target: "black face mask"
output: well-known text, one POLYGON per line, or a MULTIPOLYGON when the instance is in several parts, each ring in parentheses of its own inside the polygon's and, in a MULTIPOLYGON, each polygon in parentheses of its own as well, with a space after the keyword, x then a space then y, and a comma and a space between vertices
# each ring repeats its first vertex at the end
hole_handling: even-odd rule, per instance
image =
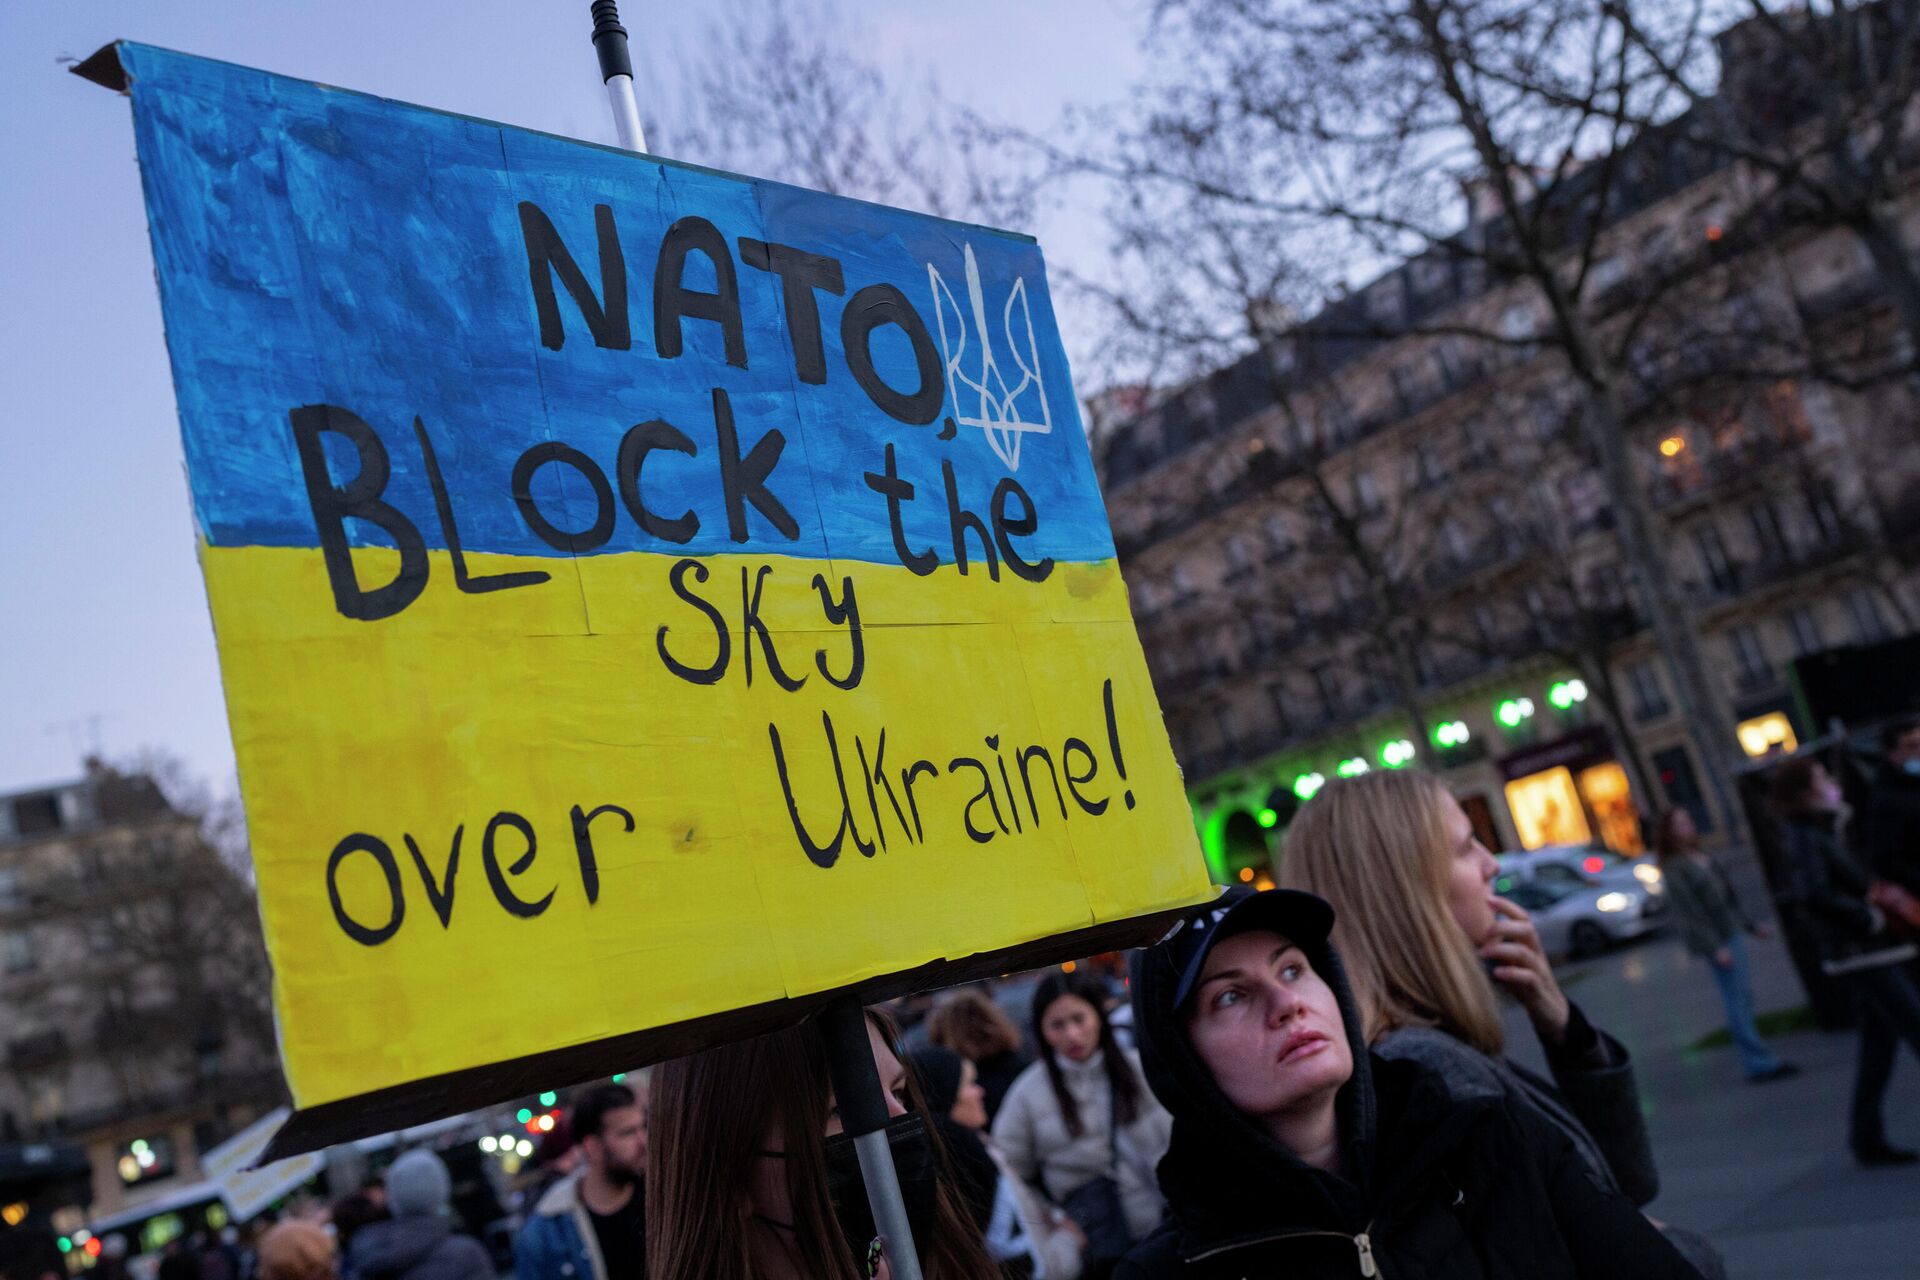
MULTIPOLYGON (((890 1119, 885 1128, 911 1230, 917 1246, 923 1250, 931 1241, 938 1196, 938 1160, 925 1123, 917 1113, 890 1119)), ((842 1133, 826 1137, 824 1149, 828 1186, 842 1232, 857 1263, 865 1264, 877 1235, 852 1136, 842 1133)))

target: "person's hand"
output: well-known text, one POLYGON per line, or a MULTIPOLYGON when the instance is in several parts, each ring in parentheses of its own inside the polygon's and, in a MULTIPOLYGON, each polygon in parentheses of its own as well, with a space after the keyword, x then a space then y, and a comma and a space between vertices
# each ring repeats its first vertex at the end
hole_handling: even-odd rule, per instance
POLYGON ((1713 960, 1716 966, 1724 971, 1733 968, 1734 960, 1731 948, 1722 946, 1714 952, 1713 960))
POLYGON ((1764 923, 1755 923, 1751 929, 1752 936, 1762 941, 1771 940, 1774 935, 1771 927, 1764 923))
POLYGON ((1492 900, 1497 916, 1492 930, 1478 951, 1481 957, 1492 965, 1491 975, 1521 1003, 1540 1036, 1550 1044, 1557 1045, 1563 1042, 1571 1014, 1569 1002, 1560 989, 1531 918, 1523 908, 1497 896, 1492 900))

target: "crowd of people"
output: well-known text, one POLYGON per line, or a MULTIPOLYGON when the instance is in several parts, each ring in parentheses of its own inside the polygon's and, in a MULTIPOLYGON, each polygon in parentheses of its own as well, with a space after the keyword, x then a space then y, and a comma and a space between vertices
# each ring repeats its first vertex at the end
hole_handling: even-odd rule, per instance
MULTIPOLYGON (((1497 863, 1443 784, 1406 769, 1332 781, 1289 824, 1273 890, 1232 889, 1134 957, 1119 983, 1085 965, 1047 972, 1032 989, 1023 1028, 987 987, 962 988, 916 1010, 912 1048, 889 1011, 868 1010, 869 1048, 888 1102, 886 1132, 926 1280, 1143 1280, 1247 1275, 1646 1278, 1724 1275, 1708 1239, 1644 1213, 1661 1185, 1630 1053, 1563 992, 1527 912, 1494 893, 1497 863), (1537 1074, 1510 1057, 1500 1001, 1522 1009, 1547 1071, 1537 1074)), ((639 1088, 607 1083, 583 1091, 522 1181, 512 1266, 518 1280, 856 1280, 892 1274, 837 1107, 823 1038, 805 1023, 659 1065, 639 1088)), ((1817 758, 1787 759, 1772 773, 1785 870, 1777 901, 1860 1011, 1860 1056, 1848 1136, 1855 1159, 1870 1168, 1915 1161, 1887 1135, 1881 1106, 1899 1042, 1920 1053, 1920 1001, 1911 974, 1920 899, 1920 721, 1887 732, 1887 770, 1857 822, 1817 758)), ((328 1221, 283 1221, 217 1280, 483 1280, 499 1270, 486 1248, 454 1228, 448 1170, 436 1154, 414 1150, 394 1162, 378 1185, 334 1203, 328 1221)), ((1757 1030, 1746 939, 1770 937, 1703 845, 1688 813, 1659 814, 1649 829, 1685 944, 1715 975, 1738 1063, 1761 1084, 1795 1074, 1757 1030)), ((210 1280, 205 1269, 163 1268, 159 1280, 210 1280)))

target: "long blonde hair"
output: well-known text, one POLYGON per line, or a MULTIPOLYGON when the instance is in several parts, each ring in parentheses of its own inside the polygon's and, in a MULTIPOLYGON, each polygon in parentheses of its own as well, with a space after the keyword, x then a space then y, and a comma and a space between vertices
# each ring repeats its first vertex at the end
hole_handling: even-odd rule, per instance
POLYGON ((1280 884, 1316 893, 1335 905, 1338 921, 1334 937, 1364 1016, 1368 1041, 1402 1026, 1434 1026, 1491 1055, 1502 1052, 1503 1038, 1493 987, 1472 945, 1448 908, 1448 885, 1455 853, 1448 823, 1450 795, 1436 777, 1409 769, 1331 781, 1296 815, 1287 832, 1279 873, 1280 884))

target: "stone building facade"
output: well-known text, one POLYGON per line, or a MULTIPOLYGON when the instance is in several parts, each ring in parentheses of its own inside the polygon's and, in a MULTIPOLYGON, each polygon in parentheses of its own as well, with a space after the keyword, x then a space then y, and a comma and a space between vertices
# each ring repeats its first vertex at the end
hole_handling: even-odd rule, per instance
MULTIPOLYGON (((1254 874, 1299 799, 1338 773, 1422 763, 1441 772, 1495 849, 1589 840, 1634 850, 1644 837, 1635 816, 1678 803, 1712 823, 1700 769, 1620 552, 1606 490, 1580 431, 1565 361, 1532 338, 1548 322, 1537 289, 1494 281, 1445 246, 1399 265, 1286 336, 1093 436, 1138 625, 1216 875, 1254 874)), ((1660 365, 1633 411, 1633 448, 1670 557, 1750 754, 1812 734, 1788 686, 1791 659, 1914 632, 1920 625, 1920 400, 1910 378, 1807 377, 1802 369, 1883 368, 1906 352, 1865 252, 1847 232, 1797 229, 1752 216, 1738 167, 1684 159, 1641 165, 1592 261, 1588 296, 1607 327, 1632 323, 1655 280, 1689 279, 1663 299, 1646 343, 1660 365)))
POLYGON ((199 1154, 283 1098, 266 1001, 266 967, 251 890, 204 838, 196 819, 172 807, 151 780, 90 763, 87 776, 61 785, 0 795, 0 1126, 11 1140, 56 1140, 83 1145, 91 1162, 95 1217, 161 1196, 200 1177, 199 1154))

